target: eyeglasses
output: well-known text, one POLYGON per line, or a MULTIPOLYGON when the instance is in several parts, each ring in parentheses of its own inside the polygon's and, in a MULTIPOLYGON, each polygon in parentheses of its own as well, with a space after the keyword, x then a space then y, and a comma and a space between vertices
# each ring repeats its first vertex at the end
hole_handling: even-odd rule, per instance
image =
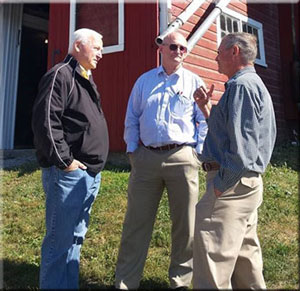
MULTIPOLYGON (((187 48, 181 45, 171 44, 170 43, 169 48, 171 51, 177 51, 178 47, 179 48, 181 52, 186 52, 187 48)), ((162 44, 165 45, 169 45, 167 44, 162 44)))

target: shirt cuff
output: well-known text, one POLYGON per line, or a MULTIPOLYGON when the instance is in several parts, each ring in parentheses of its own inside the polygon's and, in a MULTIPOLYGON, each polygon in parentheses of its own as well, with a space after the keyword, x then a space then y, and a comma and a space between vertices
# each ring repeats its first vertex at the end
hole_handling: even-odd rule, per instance
POLYGON ((197 153, 200 155, 201 155, 203 148, 203 143, 199 144, 201 143, 198 143, 195 148, 197 153))
POLYGON ((214 188, 222 192, 222 193, 226 191, 229 187, 225 184, 223 180, 220 178, 219 173, 218 173, 214 179, 214 188))
POLYGON ((69 158, 71 159, 67 159, 62 162, 64 163, 60 162, 57 166, 57 168, 62 169, 60 170, 65 170, 67 168, 72 164, 73 160, 73 158, 69 158))
POLYGON ((131 142, 127 144, 127 148, 126 152, 128 153, 129 152, 133 152, 138 148, 138 144, 134 142, 131 142))

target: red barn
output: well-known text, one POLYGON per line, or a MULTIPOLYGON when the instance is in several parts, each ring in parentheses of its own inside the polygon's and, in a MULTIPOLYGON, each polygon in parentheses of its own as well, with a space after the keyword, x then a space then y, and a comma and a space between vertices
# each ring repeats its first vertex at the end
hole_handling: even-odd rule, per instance
POLYGON ((0 148, 4 149, 32 147, 32 133, 30 128, 31 108, 36 92, 37 84, 41 76, 47 69, 63 59, 67 52, 70 32, 82 27, 94 28, 104 36, 104 56, 93 75, 102 97, 102 104, 109 126, 111 151, 122 151, 126 149, 123 139, 124 120, 129 94, 134 83, 140 74, 160 64, 160 60, 155 39, 167 29, 179 29, 188 39, 190 52, 183 65, 204 79, 207 85, 215 84, 216 103, 224 91, 223 85, 227 78, 218 73, 215 59, 218 45, 223 35, 229 32, 244 31, 257 35, 259 51, 256 61, 256 69, 270 91, 275 108, 278 130, 278 142, 291 137, 293 133, 298 132, 299 100, 299 3, 276 4, 272 3, 254 3, 244 0, 222 0, 218 1, 206 0, 173 0, 138 2, 115 0, 108 3, 101 2, 87 3, 82 2, 41 4, 0 4, 0 33, 3 42, 0 46, 0 87, 5 89, 0 89, 0 148))

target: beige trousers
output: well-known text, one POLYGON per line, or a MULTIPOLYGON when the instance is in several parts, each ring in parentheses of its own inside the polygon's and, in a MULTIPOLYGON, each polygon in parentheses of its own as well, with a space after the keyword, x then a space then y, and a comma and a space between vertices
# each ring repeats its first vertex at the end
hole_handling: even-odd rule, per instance
POLYGON ((207 178, 206 193, 199 202, 196 207, 195 237, 194 242, 194 261, 193 284, 194 289, 266 289, 262 271, 263 266, 261 250, 257 235, 257 210, 262 202, 263 186, 262 179, 260 175, 254 172, 249 172, 235 185, 222 194, 219 198, 215 197, 213 186, 213 180, 218 171, 212 171, 207 173, 207 178))
POLYGON ((128 202, 118 259, 116 268, 115 283, 116 288, 123 289, 135 289, 139 287, 140 282, 149 246, 154 223, 159 203, 161 199, 164 188, 166 187, 168 194, 170 213, 172 224, 172 239, 171 260, 169 268, 169 276, 171 288, 190 285, 192 277, 192 261, 193 239, 195 216, 195 207, 198 200, 198 171, 200 164, 195 151, 192 147, 188 146, 173 149, 169 151, 156 151, 140 146, 134 153, 130 155, 130 160, 132 168, 128 188, 128 202))

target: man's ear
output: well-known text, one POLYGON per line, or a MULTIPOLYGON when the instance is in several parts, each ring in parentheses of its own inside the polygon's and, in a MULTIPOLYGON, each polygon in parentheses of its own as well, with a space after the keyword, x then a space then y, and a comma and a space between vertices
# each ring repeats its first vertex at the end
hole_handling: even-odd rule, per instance
POLYGON ((76 52, 80 52, 80 46, 81 42, 77 41, 74 43, 74 48, 76 52))
POLYGON ((238 56, 240 52, 240 48, 236 45, 234 45, 233 48, 232 53, 234 56, 238 56))

